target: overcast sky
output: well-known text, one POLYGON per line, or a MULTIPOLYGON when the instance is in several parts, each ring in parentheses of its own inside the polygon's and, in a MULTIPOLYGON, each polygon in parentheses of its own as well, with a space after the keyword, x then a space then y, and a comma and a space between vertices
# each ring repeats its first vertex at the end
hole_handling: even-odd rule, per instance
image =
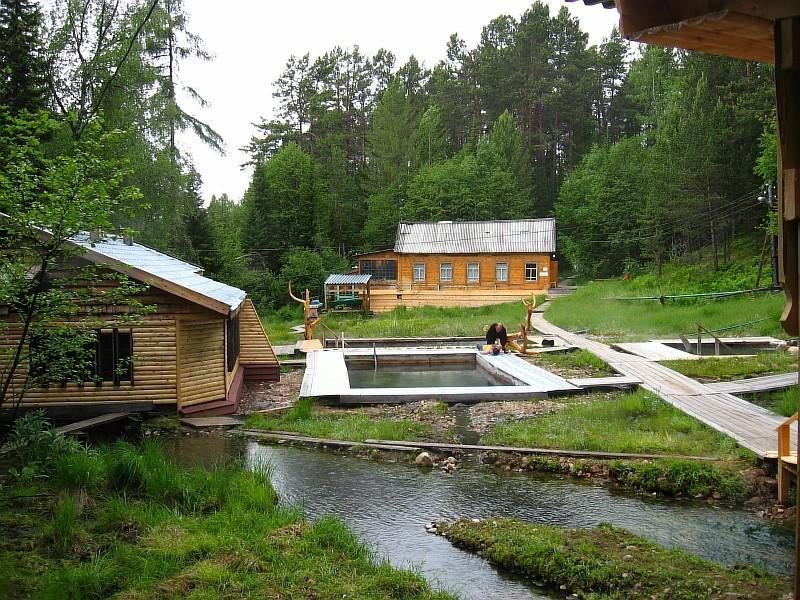
MULTIPOLYGON (((187 134, 182 137, 182 144, 191 154, 203 181, 202 196, 207 201, 214 195, 228 194, 232 200, 240 200, 249 183, 250 171, 239 168, 249 157, 240 150, 255 133, 254 123, 273 116, 273 83, 280 76, 290 56, 309 53, 312 60, 337 46, 347 49, 357 45, 365 56, 372 56, 383 47, 396 55, 396 67, 402 66, 412 54, 427 68, 432 68, 445 57, 447 43, 451 34, 457 33, 470 50, 479 42, 482 28, 500 14, 509 14, 517 19, 532 5, 532 0, 406 0, 402 1, 358 0, 296 0, 292 1, 256 0, 188 0, 183 4, 190 17, 189 30, 200 37, 213 58, 210 62, 184 61, 179 70, 180 81, 196 90, 210 105, 202 109, 184 100, 185 108, 216 130, 224 139, 227 152, 224 157, 206 148, 187 134)), ((582 29, 590 34, 589 44, 598 44, 609 35, 618 18, 617 11, 604 9, 599 5, 587 8, 582 1, 545 0, 554 16, 564 5, 579 19, 582 29)))

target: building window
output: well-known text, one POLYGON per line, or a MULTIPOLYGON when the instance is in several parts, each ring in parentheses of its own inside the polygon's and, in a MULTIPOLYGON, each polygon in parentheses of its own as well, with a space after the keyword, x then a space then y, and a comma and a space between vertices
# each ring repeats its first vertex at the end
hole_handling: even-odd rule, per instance
POLYGON ((500 263, 496 263, 496 282, 508 282, 508 264, 504 262, 500 263))
POLYGON ((240 338, 239 315, 235 317, 227 319, 226 326, 226 331, 227 349, 226 353, 227 367, 228 372, 233 371, 236 362, 239 356, 240 350, 240 338))
POLYGON ((426 278, 426 271, 424 261, 419 263, 413 263, 413 280, 416 282, 424 282, 426 278))
POLYGON ((359 272, 362 274, 371 274, 373 280, 397 280, 397 260, 360 260, 359 272))
POLYGON ((480 279, 480 271, 478 262, 468 262, 467 265, 467 283, 478 283, 480 279))
POLYGON ((440 282, 451 282, 453 273, 452 268, 452 263, 440 263, 440 282))
POLYGON ((98 380, 113 382, 117 387, 123 381, 133 381, 132 361, 133 353, 131 332, 120 332, 117 328, 109 332, 98 332, 96 347, 96 372, 98 380))
POLYGON ((530 262, 525 264, 525 281, 532 282, 537 280, 537 263, 530 262))
POLYGON ((44 386, 54 383, 66 384, 72 382, 82 385, 92 381, 99 385, 106 381, 118 386, 122 381, 133 382, 133 352, 131 331, 121 333, 118 329, 89 331, 76 329, 54 329, 32 335, 29 348, 30 376, 35 383, 44 386))

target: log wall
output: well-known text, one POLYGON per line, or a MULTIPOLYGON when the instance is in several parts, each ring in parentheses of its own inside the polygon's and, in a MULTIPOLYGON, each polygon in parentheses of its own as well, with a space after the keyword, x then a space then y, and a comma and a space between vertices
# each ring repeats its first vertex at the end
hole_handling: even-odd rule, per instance
POLYGON ((370 309, 375 312, 389 311, 399 305, 410 306, 478 306, 513 301, 526 298, 537 292, 543 294, 558 284, 558 263, 548 254, 498 254, 452 255, 406 254, 398 255, 391 251, 364 254, 364 259, 373 260, 397 259, 398 281, 371 281, 370 309), (467 282, 467 265, 475 262, 479 264, 479 281, 467 282), (530 262, 537 263, 537 281, 525 281, 525 265, 530 262), (441 263, 450 263, 452 267, 452 281, 440 281, 440 267, 441 263), (425 263, 425 282, 414 281, 414 263, 425 263), (507 267, 507 281, 496 281, 496 263, 505 263, 507 267))
POLYGON ((178 386, 177 393, 179 410, 184 407, 213 401, 224 400, 227 394, 228 380, 232 380, 235 369, 228 375, 225 358, 225 318, 220 318, 204 321, 183 321, 179 323, 178 348, 178 386))
MULTIPOLYGON (((150 405, 178 405, 179 390, 185 403, 197 403, 209 398, 220 399, 226 396, 226 373, 224 363, 224 316, 156 288, 150 288, 138 297, 144 304, 155 305, 155 311, 141 318, 135 325, 118 327, 121 331, 132 330, 134 360, 133 367, 133 382, 122 382, 118 387, 109 382, 80 386, 74 383, 63 385, 56 384, 26 391, 21 406, 26 408, 68 405, 111 403, 140 403, 150 405), (178 345, 179 330, 183 335, 183 343, 178 345), (179 359, 182 365, 179 373, 179 359)), ((12 347, 21 333, 18 324, 10 323, 0 342, 5 342, 4 350, 12 347)), ((26 365, 22 365, 11 384, 19 390, 26 374, 26 365)), ((102 308, 98 313, 110 316, 128 311, 123 306, 102 308)), ((0 365, 0 384, 3 383, 5 365, 0 365)))
POLYGON ((280 365, 252 301, 247 297, 240 311, 240 348, 239 363, 244 364, 265 364, 280 365))

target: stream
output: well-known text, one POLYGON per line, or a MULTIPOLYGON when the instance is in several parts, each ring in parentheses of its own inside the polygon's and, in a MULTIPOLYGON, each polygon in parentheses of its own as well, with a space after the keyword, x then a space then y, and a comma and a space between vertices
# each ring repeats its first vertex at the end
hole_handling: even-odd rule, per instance
POLYGON ((309 519, 331 514, 339 516, 380 557, 385 557, 396 567, 416 569, 435 587, 447 590, 467 599, 527 599, 564 598, 564 593, 552 594, 529 580, 499 570, 483 559, 453 547, 446 539, 426 532, 424 526, 437 519, 512 517, 531 523, 587 528, 606 522, 668 547, 680 547, 709 560, 728 565, 743 563, 758 565, 773 573, 790 574, 794 560, 794 534, 765 524, 746 512, 716 505, 630 495, 613 491, 595 482, 552 476, 500 472, 464 459, 454 475, 444 475, 439 469, 425 470, 404 464, 380 462, 284 445, 266 445, 219 436, 176 438, 176 458, 185 465, 200 458, 208 464, 226 457, 242 459, 247 467, 269 464, 273 484, 284 504, 302 505, 309 519))

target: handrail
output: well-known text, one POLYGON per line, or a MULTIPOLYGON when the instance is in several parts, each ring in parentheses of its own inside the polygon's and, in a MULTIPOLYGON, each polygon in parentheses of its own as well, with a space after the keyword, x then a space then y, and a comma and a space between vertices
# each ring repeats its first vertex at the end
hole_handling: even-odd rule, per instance
POLYGON ((324 322, 319 324, 323 330, 330 332, 336 341, 337 348, 341 343, 341 347, 344 348, 344 341, 343 332, 341 337, 327 326, 324 322))
POLYGON ((701 335, 701 330, 709 334, 715 341, 715 355, 719 356, 719 344, 721 344, 726 348, 733 353, 733 349, 729 346, 711 331, 707 329, 698 323, 696 323, 698 329, 697 338, 697 352, 698 356, 702 356, 701 335))
POLYGON ((790 417, 777 428, 778 436, 778 458, 790 455, 791 453, 790 428, 792 424, 798 420, 798 413, 796 413, 790 417))

